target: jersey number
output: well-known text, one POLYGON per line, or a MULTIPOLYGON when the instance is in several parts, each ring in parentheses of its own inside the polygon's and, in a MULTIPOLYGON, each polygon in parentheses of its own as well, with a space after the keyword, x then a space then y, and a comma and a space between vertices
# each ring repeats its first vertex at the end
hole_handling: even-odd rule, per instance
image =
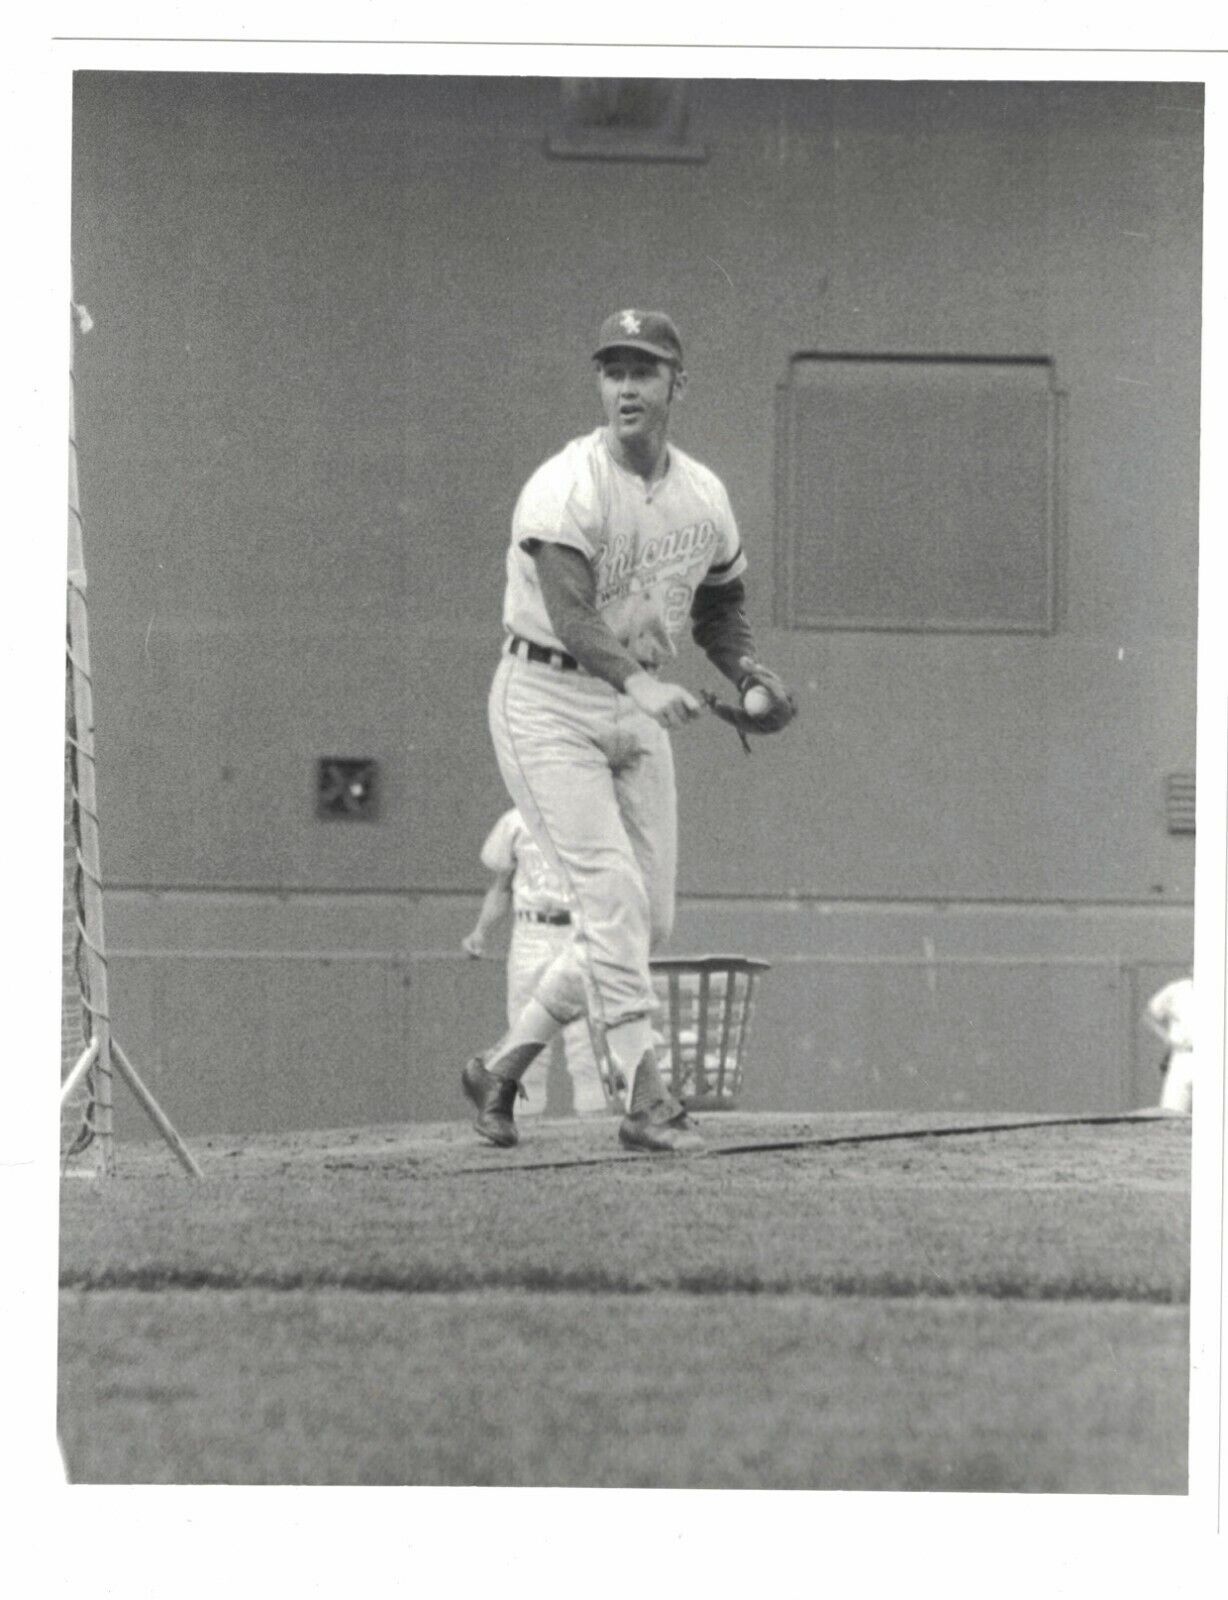
POLYGON ((689 615, 692 597, 692 591, 688 585, 675 581, 667 586, 664 597, 664 618, 667 628, 671 635, 675 635, 683 629, 689 615))

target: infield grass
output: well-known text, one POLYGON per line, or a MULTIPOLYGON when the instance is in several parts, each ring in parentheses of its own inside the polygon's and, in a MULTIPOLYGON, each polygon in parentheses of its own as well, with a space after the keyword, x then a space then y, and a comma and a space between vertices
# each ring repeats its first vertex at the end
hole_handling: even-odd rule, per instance
MULTIPOLYGON (((156 1146, 124 1151, 113 1182, 65 1182, 62 1207, 61 1442, 76 1482, 466 1484, 1184 1493, 1185 1477, 1190 1125, 1164 1118, 1105 1126, 1070 1125, 676 1160, 617 1156, 610 1124, 532 1125, 517 1152, 488 1151, 460 1125, 209 1143, 196 1149, 207 1182, 189 1183, 156 1146)), ((711 1143, 889 1131, 889 1118, 706 1118, 711 1143)))

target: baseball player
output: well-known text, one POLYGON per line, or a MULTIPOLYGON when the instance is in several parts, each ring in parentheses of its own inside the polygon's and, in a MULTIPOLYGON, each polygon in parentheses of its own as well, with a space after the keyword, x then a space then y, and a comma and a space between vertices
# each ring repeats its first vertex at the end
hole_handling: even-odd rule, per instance
MULTIPOLYGON (((510 914, 511 928, 507 961, 507 1002, 509 1026, 513 1024, 546 968, 573 939, 571 907, 566 889, 513 806, 496 821, 481 850, 481 862, 493 875, 473 929, 461 942, 468 955, 481 959, 492 931, 510 914)), ((522 1078, 530 1107, 545 1108, 548 1065, 562 1071, 570 1083, 572 1110, 580 1116, 606 1112, 607 1105, 585 1015, 568 1024, 522 1078)))
POLYGON ((670 934, 674 914, 677 830, 675 776, 669 735, 702 714, 699 698, 664 676, 684 627, 738 691, 755 731, 775 732, 796 715, 796 698, 776 673, 758 663, 744 607, 746 562, 729 499, 719 477, 668 440, 670 421, 688 383, 678 330, 664 313, 629 309, 610 315, 601 327, 594 358, 604 425, 572 441, 535 471, 522 490, 513 513, 503 613, 504 648, 489 694, 489 721, 495 752, 509 795, 572 899, 575 938, 548 967, 504 1038, 466 1064, 461 1087, 477 1110, 476 1131, 497 1146, 517 1143, 514 1106, 526 1070, 561 1029, 587 1011, 610 1081, 624 1101, 619 1138, 627 1148, 655 1152, 686 1151, 702 1143, 695 1123, 665 1089, 653 1047, 650 951, 670 934))
POLYGON ((1194 996, 1192 976, 1186 976, 1162 987, 1147 1002, 1145 1017, 1153 1032, 1165 1043, 1167 1050, 1161 1069, 1162 1079, 1159 1109, 1186 1113, 1192 1113, 1194 1037, 1194 996))

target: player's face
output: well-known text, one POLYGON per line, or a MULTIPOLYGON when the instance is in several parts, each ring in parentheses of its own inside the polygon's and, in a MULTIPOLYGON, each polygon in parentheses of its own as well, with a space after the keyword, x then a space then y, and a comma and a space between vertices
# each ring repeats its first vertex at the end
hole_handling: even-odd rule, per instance
POLYGON ((681 374, 668 363, 634 350, 612 352, 600 365, 598 382, 603 409, 613 437, 626 444, 661 437, 667 428, 671 405, 680 387, 681 374))

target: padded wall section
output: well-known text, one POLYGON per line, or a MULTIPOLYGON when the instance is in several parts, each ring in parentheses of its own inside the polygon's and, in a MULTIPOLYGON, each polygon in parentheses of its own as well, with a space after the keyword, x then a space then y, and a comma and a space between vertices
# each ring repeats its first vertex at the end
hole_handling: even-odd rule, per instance
MULTIPOLYGON (((767 960, 747 1057, 746 1108, 770 1111, 833 1110, 1117 1111, 1155 1102, 1157 1053, 1138 1020, 1148 994, 1189 964, 1193 914, 1181 908, 939 908, 683 899, 670 954, 735 951, 767 960)), ((457 1075, 468 1054, 491 1043, 504 1027, 504 962, 466 960, 458 945, 477 913, 476 897, 218 895, 119 893, 108 898, 113 1005, 124 1018, 124 1047, 184 1136, 463 1118, 457 1075)), ((125 1136, 153 1137, 131 1095, 116 1087, 116 1128, 125 1136)))

